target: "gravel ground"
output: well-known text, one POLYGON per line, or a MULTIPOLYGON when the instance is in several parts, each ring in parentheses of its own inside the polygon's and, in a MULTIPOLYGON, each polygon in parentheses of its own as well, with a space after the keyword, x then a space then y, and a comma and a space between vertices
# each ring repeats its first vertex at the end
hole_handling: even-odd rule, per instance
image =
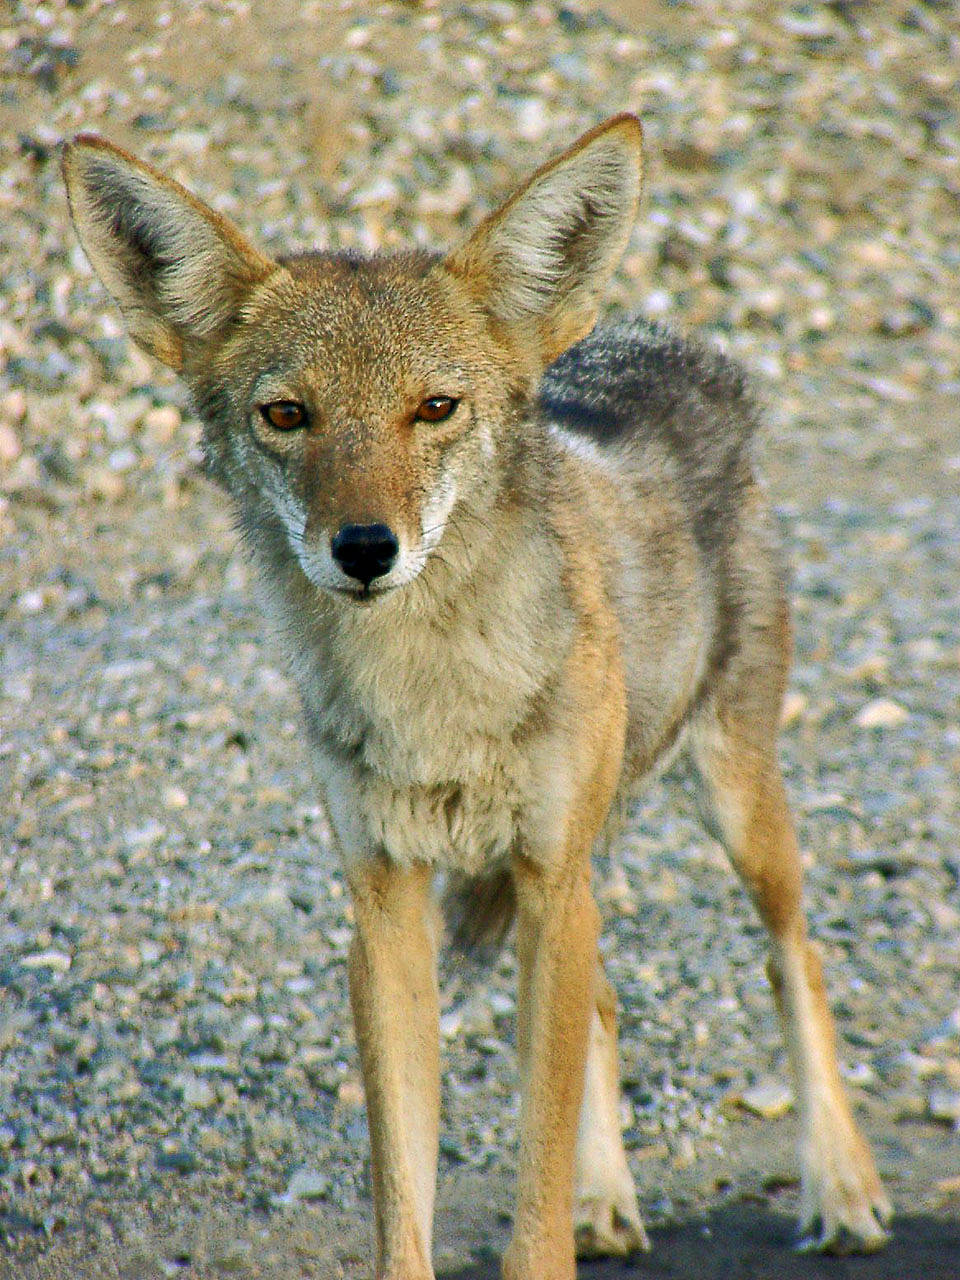
MULTIPOLYGON (((809 916, 825 949, 847 1080, 903 1219, 893 1254, 860 1262, 791 1261, 789 1219, 796 1206, 794 1132, 757 923, 722 859, 671 782, 654 785, 616 862, 597 867, 610 969, 623 998, 624 1123, 655 1253, 620 1276, 943 1278, 960 1275, 960 500, 960 23, 952 3, 711 3, 413 3, 55 1, 7 6, 0 31, 0 645, 0 1277, 368 1276, 370 1230, 365 1125, 344 981, 350 910, 310 779, 293 697, 254 603, 248 570, 219 497, 197 475, 196 427, 177 383, 132 349, 71 236, 58 170, 57 141, 81 129, 100 131, 178 176, 271 248, 453 241, 533 166, 609 113, 632 106, 645 117, 650 168, 644 210, 611 300, 708 336, 752 369, 767 405, 766 466, 793 566, 799 656, 785 715, 783 754, 807 860, 809 916)), ((506 1236, 515 1144, 514 958, 506 952, 490 975, 447 975, 438 1268, 479 1280, 506 1236)))

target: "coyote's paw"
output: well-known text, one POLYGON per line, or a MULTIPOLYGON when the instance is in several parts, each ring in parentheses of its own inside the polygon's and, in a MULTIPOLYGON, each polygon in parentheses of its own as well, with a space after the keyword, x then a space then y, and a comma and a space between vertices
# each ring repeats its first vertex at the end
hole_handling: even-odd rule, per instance
POLYGON ((625 1187, 602 1195, 578 1195, 574 1219, 577 1257, 624 1256, 637 1251, 647 1251, 651 1247, 639 1213, 632 1182, 625 1187))
POLYGON ((834 1118, 835 1124, 823 1127, 806 1142, 801 1153, 802 1173, 802 1201, 799 1250, 803 1252, 820 1251, 837 1254, 873 1252, 883 1247, 888 1239, 887 1227, 892 1217, 892 1206, 880 1180, 869 1148, 850 1120, 834 1118))

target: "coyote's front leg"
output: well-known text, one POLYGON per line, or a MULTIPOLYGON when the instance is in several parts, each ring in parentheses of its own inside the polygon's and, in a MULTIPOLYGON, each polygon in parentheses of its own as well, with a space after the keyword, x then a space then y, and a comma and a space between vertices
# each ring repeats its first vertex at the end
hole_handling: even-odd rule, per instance
POLYGON ((503 1261, 504 1280, 575 1280, 574 1206, 575 1157, 592 1020, 596 1004, 596 976, 599 915, 590 888, 590 853, 609 811, 619 772, 625 723, 625 704, 617 659, 584 646, 585 660, 574 676, 582 681, 579 704, 588 706, 594 678, 604 694, 593 703, 593 716, 578 725, 578 737, 572 742, 561 737, 543 745, 544 774, 541 781, 544 810, 530 815, 512 868, 517 900, 518 1036, 521 1076, 521 1115, 516 1214, 512 1239, 503 1261))
POLYGON ((516 1211, 513 1237, 503 1263, 504 1280, 573 1280, 575 1273, 573 1222, 574 1157, 593 1000, 598 914, 589 888, 587 859, 582 866, 559 880, 526 865, 517 872, 517 949, 519 965, 518 1036, 521 1070, 521 1127, 516 1211))
POLYGON ((430 1258, 438 1140, 439 1087, 436 940, 432 915, 431 872, 425 865, 405 870, 380 859, 347 867, 356 921, 349 959, 350 992, 364 1080, 369 1127, 377 1242, 377 1280, 434 1280, 430 1258))

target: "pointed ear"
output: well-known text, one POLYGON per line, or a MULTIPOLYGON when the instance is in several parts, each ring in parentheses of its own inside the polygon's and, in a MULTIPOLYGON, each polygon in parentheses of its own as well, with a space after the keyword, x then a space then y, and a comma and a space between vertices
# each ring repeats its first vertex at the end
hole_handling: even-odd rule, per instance
POLYGON ((445 264, 494 320, 516 330, 524 341, 539 340, 544 365, 590 330, 596 321, 601 293, 625 249, 636 215, 642 175, 642 130, 637 117, 622 113, 586 134, 570 149, 540 169, 505 205, 484 220, 467 242, 449 256, 445 264))
POLYGON ((152 355, 178 371, 189 356, 224 334, 251 288, 278 268, 254 249, 234 226, 180 186, 126 152, 93 135, 80 135, 64 152, 63 167, 72 217, 80 240, 96 273, 123 313, 133 338, 152 355))

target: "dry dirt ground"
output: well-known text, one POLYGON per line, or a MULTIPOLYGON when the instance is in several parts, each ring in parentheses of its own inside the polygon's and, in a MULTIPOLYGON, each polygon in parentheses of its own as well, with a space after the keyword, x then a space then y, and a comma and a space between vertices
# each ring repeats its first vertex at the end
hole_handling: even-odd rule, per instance
MULTIPOLYGON (((704 334, 747 364, 766 404, 765 465, 793 570, 798 662, 785 713, 783 757, 806 857, 810 922, 825 951, 849 1087, 899 1210, 889 1251, 870 1259, 799 1258, 790 1251, 797 1196, 794 1131, 757 925, 721 857, 685 806, 682 785, 656 783, 618 857, 597 868, 610 970, 623 999, 624 1126, 654 1253, 629 1264, 584 1265, 583 1277, 947 1280, 960 1278, 960 253, 960 24, 954 3, 695 3, 357 3, 352 0, 102 0, 7 4, 0 19, 0 1277, 363 1277, 371 1274, 366 1138, 343 972, 351 916, 299 737, 296 705, 253 600, 251 576, 219 496, 197 475, 196 426, 176 382, 131 349, 71 235, 57 165, 58 141, 82 129, 98 131, 158 163, 233 217, 268 249, 452 242, 541 160, 605 116, 629 106, 644 116, 650 168, 643 213, 610 301, 704 334), (766 1095, 774 1114, 761 1118, 747 1104, 766 1095)), ((445 975, 443 1128, 436 1252, 438 1274, 487 1278, 508 1233, 516 1120, 512 958, 508 950, 489 975, 445 975)))

